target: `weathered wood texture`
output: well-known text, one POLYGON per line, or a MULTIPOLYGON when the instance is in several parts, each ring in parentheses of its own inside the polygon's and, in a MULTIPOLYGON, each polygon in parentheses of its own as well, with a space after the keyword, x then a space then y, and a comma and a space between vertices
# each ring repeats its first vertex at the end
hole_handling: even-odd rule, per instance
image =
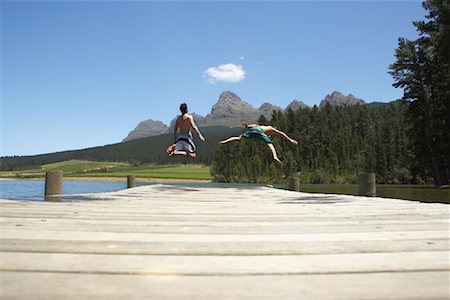
MULTIPOLYGON (((161 185, 134 188, 113 193, 87 195, 82 197, 95 201, 49 202, 1 201, 0 292, 1 299, 449 299, 449 206, 444 204, 430 204, 390 199, 299 193, 263 187, 247 188, 201 188, 161 185)), ((80 196, 70 196, 74 200, 80 200, 80 196)))
POLYGON ((48 201, 61 201, 60 196, 62 193, 63 175, 63 171, 52 170, 46 172, 45 189, 44 193, 45 195, 45 199, 48 201))

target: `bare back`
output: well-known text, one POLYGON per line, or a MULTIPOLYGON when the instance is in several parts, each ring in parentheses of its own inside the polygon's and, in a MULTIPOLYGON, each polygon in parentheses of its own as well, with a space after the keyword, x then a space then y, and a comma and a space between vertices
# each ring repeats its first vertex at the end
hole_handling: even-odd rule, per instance
POLYGON ((274 131, 274 127, 270 126, 254 124, 249 124, 243 123, 244 127, 249 128, 254 127, 258 127, 262 129, 265 133, 270 133, 274 131))
POLYGON ((186 114, 179 116, 176 121, 175 130, 179 129, 180 133, 185 134, 192 135, 191 132, 191 130, 195 124, 191 124, 193 123, 193 118, 192 116, 188 114, 186 114))
POLYGON ((265 132, 271 134, 269 133, 273 133, 274 129, 275 128, 271 126, 259 125, 257 126, 259 127, 265 132))
POLYGON ((192 134, 191 129, 195 130, 200 139, 200 140, 205 141, 205 139, 199 130, 194 121, 193 116, 186 113, 177 118, 174 128, 173 137, 174 135, 174 141, 178 140, 177 139, 177 133, 179 129, 180 134, 186 134, 190 136, 192 139, 192 134))

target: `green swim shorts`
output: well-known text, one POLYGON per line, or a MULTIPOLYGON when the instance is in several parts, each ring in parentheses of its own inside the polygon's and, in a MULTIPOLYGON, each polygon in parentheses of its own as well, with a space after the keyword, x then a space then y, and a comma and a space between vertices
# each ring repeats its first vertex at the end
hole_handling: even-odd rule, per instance
POLYGON ((243 136, 246 138, 254 138, 259 139, 265 142, 266 143, 272 143, 272 141, 271 139, 261 128, 257 127, 251 127, 244 131, 242 135, 243 136))

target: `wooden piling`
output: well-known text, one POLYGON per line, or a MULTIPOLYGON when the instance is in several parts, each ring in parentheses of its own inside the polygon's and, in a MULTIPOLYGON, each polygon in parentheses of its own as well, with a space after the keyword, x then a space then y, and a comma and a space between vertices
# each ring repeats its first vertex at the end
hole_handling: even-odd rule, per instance
POLYGON ((60 201, 61 199, 62 190, 63 176, 63 172, 61 171, 56 170, 46 171, 45 190, 45 200, 48 201, 60 201))
POLYGON ((290 176, 288 179, 288 189, 294 191, 300 191, 300 185, 299 178, 296 176, 290 176))
POLYGON ((135 175, 128 175, 127 178, 127 187, 130 188, 136 187, 136 180, 135 175))
POLYGON ((376 180, 375 173, 363 173, 359 175, 359 195, 362 196, 375 197, 376 195, 376 180))

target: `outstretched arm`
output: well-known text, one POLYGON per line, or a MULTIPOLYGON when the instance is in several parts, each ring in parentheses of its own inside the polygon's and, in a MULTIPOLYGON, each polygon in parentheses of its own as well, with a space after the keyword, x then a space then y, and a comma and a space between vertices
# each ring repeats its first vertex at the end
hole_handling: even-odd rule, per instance
POLYGON ((200 139, 200 141, 201 139, 204 143, 205 139, 199 130, 193 119, 193 117, 190 118, 191 123, 191 127, 195 130, 197 134, 200 139))
POLYGON ((285 133, 283 131, 276 129, 278 128, 271 127, 271 131, 272 131, 284 137, 292 143, 296 145, 298 144, 298 141, 295 140, 290 137, 285 133))

